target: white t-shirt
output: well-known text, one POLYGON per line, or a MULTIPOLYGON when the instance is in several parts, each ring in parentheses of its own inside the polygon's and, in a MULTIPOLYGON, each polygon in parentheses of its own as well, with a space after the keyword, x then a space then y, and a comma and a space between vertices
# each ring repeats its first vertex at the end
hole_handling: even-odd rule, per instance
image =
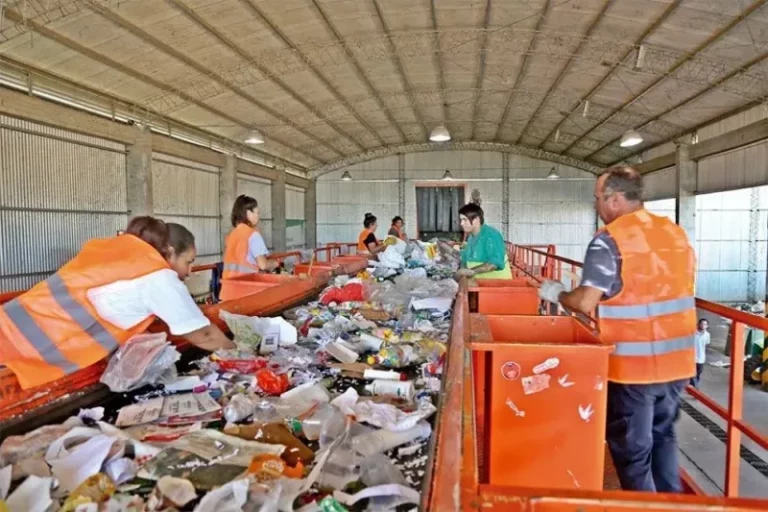
POLYGON ((701 332, 697 330, 695 334, 695 362, 699 364, 704 364, 706 361, 706 347, 710 342, 710 333, 706 331, 705 332, 701 332))
POLYGON ((87 296, 101 318, 123 329, 130 329, 153 314, 165 322, 173 335, 183 335, 208 326, 210 322, 203 314, 192 298, 188 290, 174 270, 163 269, 135 279, 119 281, 106 285, 88 290, 87 296))

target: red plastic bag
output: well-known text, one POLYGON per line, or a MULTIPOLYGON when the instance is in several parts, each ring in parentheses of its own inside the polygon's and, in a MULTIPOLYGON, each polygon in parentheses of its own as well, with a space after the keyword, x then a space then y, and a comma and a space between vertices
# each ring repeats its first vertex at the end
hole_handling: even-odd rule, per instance
POLYGON ((353 301, 364 301, 364 286, 360 283, 352 283, 346 285, 342 288, 329 288, 321 295, 320 300, 323 304, 329 304, 333 302, 339 303, 353 301))
POLYGON ((280 395, 289 389, 290 384, 287 374, 282 374, 278 375, 268 369, 263 369, 257 372, 257 381, 258 385, 263 391, 269 395, 274 396, 280 395))
POLYGON ((257 359, 225 359, 216 361, 221 371, 226 372, 231 372, 243 374, 253 374, 267 366, 267 360, 262 358, 257 359))

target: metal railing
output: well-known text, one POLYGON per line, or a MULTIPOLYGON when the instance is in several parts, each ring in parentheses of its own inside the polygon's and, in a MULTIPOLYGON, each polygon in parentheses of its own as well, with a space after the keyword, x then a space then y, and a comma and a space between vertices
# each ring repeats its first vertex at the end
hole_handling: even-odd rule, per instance
MULTIPOLYGON (((696 297, 696 307, 732 321, 732 326, 730 331, 732 362, 730 367, 728 403, 727 408, 720 405, 710 396, 689 385, 685 391, 726 422, 726 459, 724 496, 736 498, 739 494, 740 454, 742 434, 764 449, 768 450, 768 437, 761 433, 753 426, 743 420, 744 367, 741 357, 745 351, 745 326, 768 332, 768 319, 705 300, 696 297)), ((540 282, 545 279, 561 280, 565 277, 571 280, 572 287, 577 286, 578 276, 576 272, 584 267, 582 263, 556 255, 555 246, 514 246, 510 246, 511 254, 510 258, 515 268, 536 282, 540 282)), ((691 492, 702 493, 690 476, 681 468, 683 482, 691 492)), ((592 320, 596 319, 596 313, 592 313, 592 320)))

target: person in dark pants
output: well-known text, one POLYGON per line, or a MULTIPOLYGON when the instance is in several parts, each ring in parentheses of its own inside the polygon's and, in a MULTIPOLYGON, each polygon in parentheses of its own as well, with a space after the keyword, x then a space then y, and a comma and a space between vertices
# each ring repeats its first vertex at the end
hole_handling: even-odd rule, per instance
POLYGON ((691 385, 698 388, 698 387, 706 360, 706 347, 710 342, 710 334, 708 331, 708 321, 703 318, 698 320, 698 326, 695 335, 695 351, 696 375, 691 380, 691 385))
POLYGON ((570 310, 588 314, 597 309, 600 340, 615 347, 609 358, 606 438, 623 490, 656 492, 681 492, 677 446, 674 424, 678 418, 682 391, 694 375, 696 318, 694 291, 695 256, 685 232, 666 218, 652 215, 642 207, 642 178, 635 170, 626 166, 618 166, 606 170, 597 181, 595 189, 596 210, 605 224, 589 244, 585 258, 581 285, 567 293, 560 282, 549 281, 542 284, 539 294, 543 299, 560 304, 570 310))

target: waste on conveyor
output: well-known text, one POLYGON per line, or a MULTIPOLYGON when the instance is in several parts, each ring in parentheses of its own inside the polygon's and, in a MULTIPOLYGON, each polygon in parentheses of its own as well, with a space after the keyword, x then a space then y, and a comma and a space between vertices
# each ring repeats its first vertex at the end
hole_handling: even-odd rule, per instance
POLYGON ((459 286, 453 278, 459 256, 448 244, 390 242, 380 261, 355 277, 337 276, 315 301, 287 311, 279 318, 256 318, 221 312, 238 348, 215 352, 184 366, 176 364, 181 356, 163 333, 138 335, 114 353, 101 379, 114 393, 99 407, 84 409, 65 421, 6 438, 0 446, 0 512, 35 511, 94 512, 192 510, 202 512, 323 510, 416 510, 427 467, 454 300, 459 286))

